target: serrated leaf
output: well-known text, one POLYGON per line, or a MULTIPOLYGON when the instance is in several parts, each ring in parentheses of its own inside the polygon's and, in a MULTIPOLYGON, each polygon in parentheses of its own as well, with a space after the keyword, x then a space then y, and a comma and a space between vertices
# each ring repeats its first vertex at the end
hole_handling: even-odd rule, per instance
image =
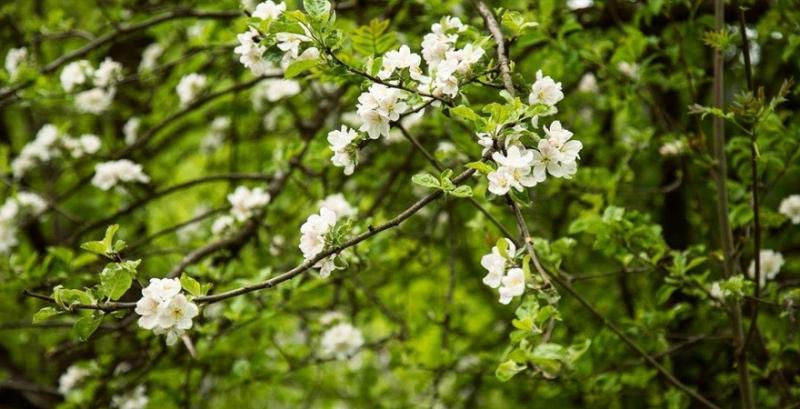
POLYGON ((461 185, 450 191, 449 192, 450 195, 461 198, 471 197, 473 194, 472 190, 470 186, 462 185, 461 185))
POLYGON ((512 360, 507 360, 499 365, 495 371, 495 375, 500 382, 505 382, 509 380, 518 373, 524 370, 525 366, 518 364, 512 360))
POLYGON ((466 165, 467 168, 474 169, 482 173, 487 174, 492 172, 496 170, 486 163, 481 161, 474 161, 476 162, 471 162, 466 165))
POLYGON ((305 10, 308 14, 314 18, 319 19, 325 17, 329 14, 331 7, 331 3, 327 0, 303 0, 303 6, 305 10))
POLYGON ((100 287, 104 294, 112 300, 117 300, 123 296, 127 290, 131 287, 133 279, 133 273, 131 269, 120 263, 110 263, 100 274, 101 283, 100 287))
POLYGON ((284 77, 288 79, 293 78, 306 71, 320 64, 320 59, 308 59, 294 62, 287 67, 284 73, 284 77))
POLYGON ((424 187, 433 188, 440 188, 440 183, 438 179, 434 176, 428 173, 420 173, 412 176, 412 182, 416 184, 424 187))
POLYGON ((185 290, 190 294, 194 296, 201 296, 203 293, 201 284, 198 281, 184 273, 180 276, 181 287, 185 290))
POLYGON ((102 315, 90 314, 92 315, 87 315, 77 320, 73 326, 73 331, 76 336, 80 341, 85 342, 97 329, 102 322, 102 315))
POLYGON ((60 311, 52 307, 43 307, 33 315, 32 320, 33 323, 36 324, 48 319, 53 316, 57 315, 61 313, 60 311))
POLYGON ((105 244, 101 241, 91 241, 87 242, 81 244, 81 249, 86 250, 95 254, 106 256, 106 249, 105 244))

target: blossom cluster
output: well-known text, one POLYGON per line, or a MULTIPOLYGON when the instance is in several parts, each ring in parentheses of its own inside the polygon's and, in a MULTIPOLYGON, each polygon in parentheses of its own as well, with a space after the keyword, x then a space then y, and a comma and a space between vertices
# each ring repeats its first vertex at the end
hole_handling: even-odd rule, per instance
MULTIPOLYGON (((762 249, 758 258, 760 265, 760 275, 759 286, 764 287, 767 280, 772 280, 779 274, 784 262, 784 258, 781 253, 768 249, 762 249)), ((751 279, 755 279, 755 266, 756 260, 752 260, 748 269, 748 275, 751 279)))
POLYGON ((256 215, 258 211, 269 203, 271 199, 271 195, 262 188, 258 187, 253 189, 248 188, 244 186, 238 186, 235 191, 226 197, 231 207, 230 213, 219 217, 214 221, 211 227, 212 233, 216 236, 223 236, 232 232, 237 223, 243 222, 251 218, 256 215))
POLYGON ((37 217, 47 209, 47 204, 43 198, 35 193, 27 192, 19 192, 15 197, 11 197, 6 200, 0 208, 0 254, 6 253, 18 244, 17 234, 20 223, 27 217, 37 217))
POLYGON ((800 224, 800 194, 794 194, 787 197, 782 200, 779 206, 779 212, 785 216, 790 220, 792 224, 800 224))
POLYGON ((489 254, 484 255, 481 260, 481 265, 488 271, 487 275, 482 279, 483 283, 492 288, 499 289, 499 302, 503 304, 509 304, 514 296, 520 296, 524 293, 525 287, 525 273, 523 269, 517 266, 515 261, 516 255, 516 246, 510 239, 502 239, 506 242, 502 252, 499 246, 494 246, 489 254))
MULTIPOLYGON (((299 247, 306 261, 313 259, 324 250, 328 242, 328 235, 339 220, 351 217, 355 215, 356 211, 344 198, 340 193, 335 195, 329 196, 320 203, 320 210, 318 214, 312 214, 300 228, 301 235, 299 247)), ((327 278, 336 267, 333 254, 317 262, 314 267, 320 269, 320 277, 327 278)))
POLYGON ((100 114, 104 112, 110 107, 116 93, 116 85, 121 81, 123 68, 121 64, 107 57, 98 67, 94 68, 88 60, 78 60, 66 65, 60 75, 61 87, 68 93, 81 89, 75 96, 74 102, 77 109, 83 113, 100 114))
MULTIPOLYGON (((399 49, 387 52, 382 59, 382 64, 377 76, 382 82, 371 84, 367 91, 359 95, 356 110, 360 125, 358 131, 366 133, 367 138, 374 139, 390 136, 390 124, 418 111, 421 107, 413 107, 411 101, 414 95, 409 89, 421 97, 421 101, 427 102, 434 98, 455 98, 459 92, 459 86, 474 65, 486 54, 482 48, 473 44, 466 44, 462 49, 456 49, 459 33, 468 29, 457 17, 446 17, 431 26, 431 32, 425 35, 422 44, 422 56, 412 52, 408 45, 402 45, 399 49), (399 85, 405 78, 410 85, 406 87, 399 85), (426 73, 421 66, 423 60, 426 64, 426 73)), ((364 138, 356 131, 343 125, 341 129, 332 131, 327 135, 333 155, 332 162, 334 166, 342 167, 346 175, 352 174, 358 161, 359 144, 364 138)))
POLYGON ((146 393, 146 389, 144 385, 138 385, 131 391, 127 393, 112 396, 111 406, 118 409, 145 409, 149 402, 149 398, 146 393))
MULTIPOLYGON (((571 140, 573 133, 563 127, 560 121, 553 121, 549 127, 542 126, 545 136, 540 138, 536 148, 528 148, 521 142, 517 131, 525 130, 521 125, 512 129, 505 137, 504 146, 505 152, 493 152, 492 157, 498 168, 487 175, 489 183, 489 191, 497 195, 506 195, 512 188, 521 193, 526 187, 532 187, 546 180, 547 175, 559 178, 570 178, 577 172, 577 162, 582 145, 581 141, 571 140)), ((536 80, 532 86, 528 99, 529 104, 543 106, 547 109, 544 113, 534 116, 531 121, 534 128, 538 127, 539 117, 551 115, 557 112, 556 105, 564 96, 560 82, 555 82, 550 76, 544 76, 540 69, 536 74, 536 80)), ((484 148, 484 152, 488 151, 502 135, 478 134, 479 142, 484 148)))
POLYGON ((58 386, 58 392, 65 396, 71 392, 86 378, 91 374, 88 368, 77 365, 72 365, 59 377, 58 386))
POLYGON ((14 79, 22 66, 25 64, 28 59, 28 53, 27 48, 23 47, 19 48, 14 48, 10 49, 6 55, 4 63, 5 70, 8 72, 10 78, 14 79))
POLYGON ((37 133, 35 139, 24 146, 20 153, 11 163, 12 172, 15 178, 21 178, 38 164, 46 163, 55 158, 66 156, 76 159, 88 155, 96 153, 101 148, 101 140, 95 135, 87 134, 74 138, 60 130, 54 124, 45 124, 37 133))
POLYGON ((207 79, 205 75, 195 73, 191 73, 182 77, 181 79, 176 87, 176 91, 178 95, 181 107, 185 107, 199 96, 207 86, 207 79))
POLYGON ((321 345, 322 355, 326 357, 331 357, 338 360, 345 360, 355 355, 364 343, 363 335, 360 330, 349 323, 342 321, 344 317, 339 312, 328 312, 320 318, 320 322, 326 326, 338 321, 337 323, 326 330, 321 339, 321 345))
MULTIPOLYGON (((264 38, 255 28, 251 27, 246 31, 237 35, 238 46, 234 48, 234 53, 239 56, 240 63, 255 75, 264 75, 276 70, 273 64, 264 57, 268 47, 263 42, 264 38)), ((291 32, 280 32, 270 39, 278 49, 284 52, 280 65, 284 70, 293 62, 320 58, 320 50, 312 45, 312 37, 307 27, 303 26, 303 34, 291 32)), ((286 3, 267 0, 255 6, 251 15, 253 18, 268 22, 276 20, 286 11, 286 3)))
POLYGON ((173 345, 184 332, 192 327, 192 319, 199 314, 199 308, 182 293, 180 280, 172 278, 159 279, 152 277, 148 286, 142 290, 142 298, 137 301, 135 311, 139 316, 138 325, 144 329, 151 330, 158 335, 167 334, 166 341, 168 345, 173 345))
MULTIPOLYGON (((234 50, 234 53, 240 55, 239 60, 242 65, 250 69, 253 74, 258 76, 266 74, 274 69, 273 65, 262 57, 266 51, 266 47, 260 43, 261 36, 256 29, 251 28, 247 31, 236 36, 239 44, 234 50)), ((276 3, 270 0, 254 5, 251 17, 265 21, 271 21, 277 19, 286 9, 286 5, 282 2, 276 3)))
POLYGON ((102 190, 107 191, 116 186, 121 182, 131 183, 135 182, 148 184, 151 178, 144 172, 142 166, 127 159, 120 159, 122 160, 110 161, 96 164, 95 169, 95 173, 91 181, 92 184, 102 190))

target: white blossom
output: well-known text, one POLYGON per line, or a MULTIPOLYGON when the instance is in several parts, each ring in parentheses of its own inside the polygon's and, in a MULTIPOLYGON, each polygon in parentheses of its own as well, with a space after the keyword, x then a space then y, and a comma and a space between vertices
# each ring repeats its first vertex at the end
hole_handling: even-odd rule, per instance
POLYGON ((364 342, 363 337, 360 331, 349 323, 340 323, 328 329, 323 335, 321 340, 322 354, 325 356, 332 357, 339 360, 345 360, 358 352, 364 342))
POLYGON ((251 28, 248 31, 237 35, 237 39, 240 44, 234 48, 234 53, 239 55, 239 60, 242 65, 250 69, 253 74, 258 76, 263 75, 271 68, 271 64, 266 61, 263 57, 266 48, 258 42, 259 34, 255 29, 251 28))
POLYGON ((327 326, 333 324, 334 322, 344 320, 345 318, 344 314, 338 311, 328 311, 318 318, 320 322, 323 326, 327 326))
POLYGON ((138 68, 140 72, 141 71, 152 71, 156 66, 157 61, 159 57, 163 54, 164 50, 163 46, 157 43, 152 43, 145 48, 142 54, 142 57, 138 68))
POLYGON ((357 209, 350 205, 341 193, 337 193, 328 196, 321 201, 318 206, 328 208, 336 214, 337 219, 354 217, 357 213, 357 209))
POLYGON ((577 10, 591 7, 593 4, 593 0, 567 0, 567 7, 572 10, 577 10))
POLYGON ((352 142, 358 137, 358 133, 354 130, 342 125, 340 130, 334 130, 329 132, 327 138, 331 149, 334 153, 332 160, 334 166, 343 167, 346 175, 352 174, 357 160, 357 149, 351 146, 352 142))
POLYGON ((39 215, 47 209, 47 203, 40 195, 30 192, 19 192, 16 196, 16 200, 20 208, 30 215, 35 216, 39 215))
POLYGON ((497 246, 494 246, 489 254, 484 255, 481 260, 481 266, 485 268, 489 273, 483 278, 482 282, 492 288, 496 288, 500 287, 502 279, 506 271, 507 265, 512 265, 516 251, 516 247, 512 241, 508 239, 504 239, 507 244, 506 256, 502 256, 497 246))
POLYGON ((143 171, 142 166, 126 159, 121 160, 98 163, 95 167, 95 174, 91 183, 102 190, 107 191, 121 182, 128 182, 149 183, 150 179, 143 171))
POLYGON ((636 80, 639 78, 639 66, 635 63, 623 61, 618 63, 617 67, 619 71, 631 79, 636 80))
POLYGON ((6 55, 5 60, 5 69, 9 74, 9 76, 13 79, 16 75, 19 69, 19 67, 25 63, 28 57, 28 50, 24 47, 19 48, 14 48, 10 49, 6 55))
POLYGON ((75 105, 79 112, 95 114, 100 114, 106 111, 112 103, 115 95, 115 90, 112 88, 107 89, 101 88, 94 88, 78 93, 75 97, 75 105))
POLYGON ((195 99, 205 89, 207 82, 207 78, 203 74, 191 73, 181 78, 176 88, 177 93, 180 101, 181 106, 186 106, 195 99))
POLYGON ((389 122, 398 120, 400 116, 408 107, 404 100, 406 96, 404 92, 398 89, 375 83, 371 85, 367 92, 362 93, 358 99, 357 112, 363 123, 359 130, 367 133, 371 139, 377 139, 381 136, 389 136, 389 122))
POLYGON ((227 196, 227 200, 231 205, 231 214, 240 222, 244 221, 255 215, 256 211, 268 204, 271 199, 271 195, 259 187, 252 189, 243 186, 238 186, 235 191, 227 196))
POLYGON ((300 228, 301 235, 299 247, 303 255, 306 260, 312 259, 324 250, 326 242, 325 239, 332 227, 336 224, 337 216, 335 212, 325 207, 321 207, 318 215, 313 213, 300 228))
POLYGON ((40 162, 46 162, 60 155, 59 146, 59 142, 62 138, 62 133, 54 124, 44 124, 37 133, 34 140, 25 145, 18 156, 11 162, 12 171, 15 178, 20 178, 40 162))
POLYGON ((275 78, 262 81, 254 90, 253 100, 258 102, 256 104, 260 110, 261 101, 265 100, 269 102, 276 102, 285 98, 291 97, 301 92, 300 82, 294 80, 280 79, 275 78))
POLYGON ((664 157, 679 156, 683 154, 686 149, 686 143, 682 140, 675 140, 666 142, 659 147, 659 154, 664 157))
POLYGON ((511 268, 508 272, 502 279, 502 284, 499 290, 500 297, 499 302, 503 304, 509 304, 512 298, 516 296, 520 296, 523 294, 525 287, 525 276, 524 271, 520 268, 511 268))
POLYGON ((278 18, 286 9, 286 5, 282 2, 277 3, 277 4, 270 0, 261 3, 256 6, 251 16, 257 18, 264 20, 270 20, 278 18))
POLYGON ((225 139, 226 134, 230 127, 231 122, 230 117, 224 116, 219 116, 214 119, 209 127, 209 131, 201 142, 201 150, 208 152, 214 151, 222 145, 225 139))
POLYGON ((112 396, 111 406, 118 409, 145 409, 149 402, 144 385, 138 385, 133 391, 125 394, 112 396))
POLYGON ((139 316, 138 325, 144 329, 153 330, 157 334, 167 334, 167 344, 173 344, 182 333, 193 326, 192 319, 200 313, 197 305, 187 299, 181 292, 180 280, 176 278, 168 278, 162 279, 152 278, 148 286, 142 290, 142 297, 137 301, 135 311, 139 316))
POLYGON ((580 80, 578 85, 578 89, 580 92, 591 93, 595 93, 599 91, 599 89, 596 76, 593 73, 589 72, 583 75, 580 80))
POLYGON ((118 62, 114 61, 107 57, 94 72, 93 84, 97 87, 107 87, 115 84, 122 79, 122 65, 118 62))
POLYGON ((562 91, 562 86, 560 82, 556 82, 549 76, 543 76, 542 70, 538 70, 536 74, 536 80, 533 85, 528 100, 530 105, 541 103, 549 106, 553 106, 563 99, 564 95, 562 91))
POLYGON ((124 140, 127 146, 133 145, 136 142, 141 125, 141 120, 137 117, 130 117, 126 122, 123 127, 124 140))
POLYGON ((800 194, 794 194, 787 197, 782 200, 779 206, 779 212, 784 215, 791 220, 792 224, 800 224, 800 194))
POLYGON ((212 234, 219 237, 223 236, 232 230, 236 223, 236 219, 232 216, 228 215, 223 215, 214 220, 211 227, 212 234))
MULTIPOLYGON (((760 282, 759 284, 762 288, 766 283, 766 281, 774 279, 779 273, 784 263, 784 258, 781 253, 768 249, 762 249, 760 252, 759 262, 760 260, 760 282)), ((748 275, 751 279, 755 279, 755 259, 750 264, 748 270, 748 275)))
POLYGON ((60 75, 60 80, 62 87, 66 92, 70 92, 78 85, 85 84, 93 75, 94 70, 89 61, 85 60, 79 60, 70 63, 65 66, 60 75))
POLYGON ((389 78, 397 69, 408 69, 412 78, 419 79, 422 74, 422 72, 420 68, 421 58, 418 54, 412 53, 407 45, 403 45, 397 50, 387 52, 383 57, 382 68, 378 74, 378 78, 385 79, 389 78))
POLYGON ((58 390, 60 394, 67 395, 77 387, 84 379, 90 375, 90 371, 86 368, 72 364, 59 378, 58 390))

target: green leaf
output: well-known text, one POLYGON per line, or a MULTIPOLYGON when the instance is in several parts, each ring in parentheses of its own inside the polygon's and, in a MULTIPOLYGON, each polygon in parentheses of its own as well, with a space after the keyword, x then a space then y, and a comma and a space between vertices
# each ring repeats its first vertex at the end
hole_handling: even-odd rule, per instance
POLYGON ((85 342, 97 329, 102 322, 103 316, 98 314, 91 314, 83 317, 76 321, 73 327, 73 331, 74 333, 80 341, 85 342))
POLYGON ((436 177, 428 173, 420 173, 412 176, 412 182, 416 184, 424 187, 433 188, 441 188, 440 181, 436 177))
POLYGON ((389 20, 384 20, 372 19, 368 25, 361 26, 351 32, 350 38, 354 50, 358 53, 366 56, 373 55, 380 55, 394 47, 398 38, 391 32, 386 32, 389 25, 389 20))
POLYGON ((73 305, 78 304, 93 304, 95 300, 88 292, 82 290, 61 288, 61 286, 56 286, 53 291, 53 297, 55 302, 64 309, 70 310, 73 305))
POLYGON ((474 161, 476 162, 471 162, 466 165, 467 168, 474 169, 482 173, 487 174, 493 172, 495 169, 487 163, 480 161, 474 161))
POLYGON ((294 62, 288 66, 284 73, 285 78, 289 79, 293 78, 306 71, 320 64, 320 59, 308 59, 294 62))
MULTIPOLYGON (((119 230, 119 225, 115 224, 109 226, 106 231, 102 241, 90 241, 81 244, 81 248, 90 252, 108 257, 115 252, 113 242, 114 235, 119 230)), ((124 241, 123 246, 124 248, 124 241)))
POLYGON ((501 237, 497 240, 496 244, 499 254, 503 257, 507 259, 511 258, 509 255, 508 250, 509 246, 507 241, 506 239, 501 237))
POLYGON ((203 293, 201 284, 198 281, 184 273, 180 276, 181 287, 185 290, 190 294, 194 296, 201 296, 203 293))
POLYGON ((303 6, 306 12, 314 18, 319 19, 325 17, 329 14, 331 7, 331 3, 327 0, 303 0, 303 6))
POLYGON ((42 322, 53 316, 60 314, 61 312, 56 309, 52 307, 43 307, 33 315, 32 322, 35 324, 42 322))
POLYGON ((106 256, 106 247, 102 241, 92 241, 86 242, 81 244, 80 248, 96 254, 106 256))
POLYGON ((466 185, 461 185, 450 191, 449 192, 450 195, 461 198, 471 197, 473 194, 471 187, 466 185))
POLYGON ((100 288, 103 293, 112 300, 119 300, 131 286, 135 272, 135 265, 132 269, 127 263, 112 263, 106 266, 100 275, 101 283, 100 288))
POLYGON ((449 110, 452 115, 458 118, 463 119, 467 121, 480 124, 484 121, 482 117, 476 113, 470 108, 464 105, 459 105, 449 110))
POLYGON ((512 360, 507 360, 499 365, 495 371, 495 375, 500 382, 505 382, 509 380, 517 374, 525 369, 525 366, 518 364, 512 360))

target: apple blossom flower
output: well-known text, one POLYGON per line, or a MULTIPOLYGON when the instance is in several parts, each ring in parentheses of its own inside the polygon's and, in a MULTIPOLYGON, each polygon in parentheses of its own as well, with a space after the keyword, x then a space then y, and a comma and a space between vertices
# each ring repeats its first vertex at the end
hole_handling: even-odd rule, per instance
POLYGON ((244 221, 255 215, 257 210, 267 205, 271 199, 271 195, 259 187, 252 190, 244 186, 240 186, 232 193, 226 197, 231 205, 231 214, 240 222, 244 221))
POLYGON ((118 409, 145 409, 149 402, 144 385, 138 385, 131 392, 124 394, 111 396, 111 406, 118 409))
POLYGON ((95 114, 95 115, 103 113, 111 106, 115 95, 115 88, 110 88, 106 89, 102 88, 93 88, 79 93, 75 95, 75 106, 79 112, 86 113, 95 114))
POLYGON ((207 78, 203 74, 191 73, 181 78, 176 88, 180 103, 184 107, 197 98, 206 86, 207 82, 207 78))
POLYGON ((106 58, 93 73, 93 82, 96 87, 108 87, 115 84, 121 80, 123 67, 120 63, 115 61, 110 58, 106 58))
POLYGON ((524 271, 520 268, 511 268, 508 272, 502 279, 502 284, 499 290, 500 297, 499 302, 502 304, 509 304, 512 298, 516 296, 520 296, 524 293, 525 285, 525 276, 524 271))
POLYGON ((792 224, 800 224, 800 194, 794 194, 787 197, 782 200, 779 206, 779 212, 784 215, 791 220, 792 224))
POLYGON ((341 193, 337 193, 328 196, 321 201, 318 206, 328 208, 336 214, 337 219, 354 217, 358 210, 349 204, 341 193))
MULTIPOLYGON (((784 258, 781 253, 768 249, 761 249, 759 258, 760 266, 760 280, 759 284, 761 287, 765 286, 767 280, 772 280, 778 275, 784 263, 784 258)), ((752 260, 748 269, 748 275, 751 279, 755 279, 755 266, 756 260, 752 260)))
POLYGON ((136 142, 141 125, 141 120, 137 117, 133 116, 127 120, 123 127, 124 140, 127 146, 133 145, 136 142))
POLYGON ((142 166, 126 159, 111 161, 97 164, 95 168, 95 174, 91 183, 102 190, 107 191, 121 182, 128 182, 149 183, 150 179, 143 171, 142 166))
POLYGON ((63 89, 67 92, 71 92, 76 86, 85 84, 93 75, 94 70, 89 61, 85 60, 79 60, 70 63, 65 66, 60 75, 60 80, 63 89))
POLYGON ((59 377, 58 388, 58 392, 63 395, 67 395, 72 391, 86 378, 90 375, 90 371, 84 367, 76 365, 72 365, 59 377))
POLYGON ((322 354, 325 356, 332 357, 339 360, 344 360, 354 355, 362 346, 364 342, 363 337, 360 331, 349 323, 340 323, 328 329, 323 335, 321 340, 322 354))
POLYGON ((560 82, 556 82, 549 76, 543 76, 542 70, 538 70, 536 74, 536 80, 532 86, 531 91, 528 98, 529 104, 544 104, 549 106, 553 106, 563 99, 564 95, 562 91, 562 86, 560 82))
POLYGON ((144 72, 148 71, 152 71, 156 66, 157 61, 159 57, 163 54, 164 50, 163 46, 157 43, 152 43, 146 47, 142 53, 142 57, 139 65, 138 70, 144 72))
POLYGON ((264 20, 272 20, 277 18, 286 10, 286 6, 283 2, 277 3, 277 4, 270 0, 267 0, 257 5, 251 16, 257 18, 264 20))
POLYGON ((28 57, 28 52, 26 47, 22 47, 20 48, 14 48, 10 49, 6 55, 5 60, 5 69, 9 74, 9 76, 13 79, 18 72, 20 67, 25 63, 28 57))

